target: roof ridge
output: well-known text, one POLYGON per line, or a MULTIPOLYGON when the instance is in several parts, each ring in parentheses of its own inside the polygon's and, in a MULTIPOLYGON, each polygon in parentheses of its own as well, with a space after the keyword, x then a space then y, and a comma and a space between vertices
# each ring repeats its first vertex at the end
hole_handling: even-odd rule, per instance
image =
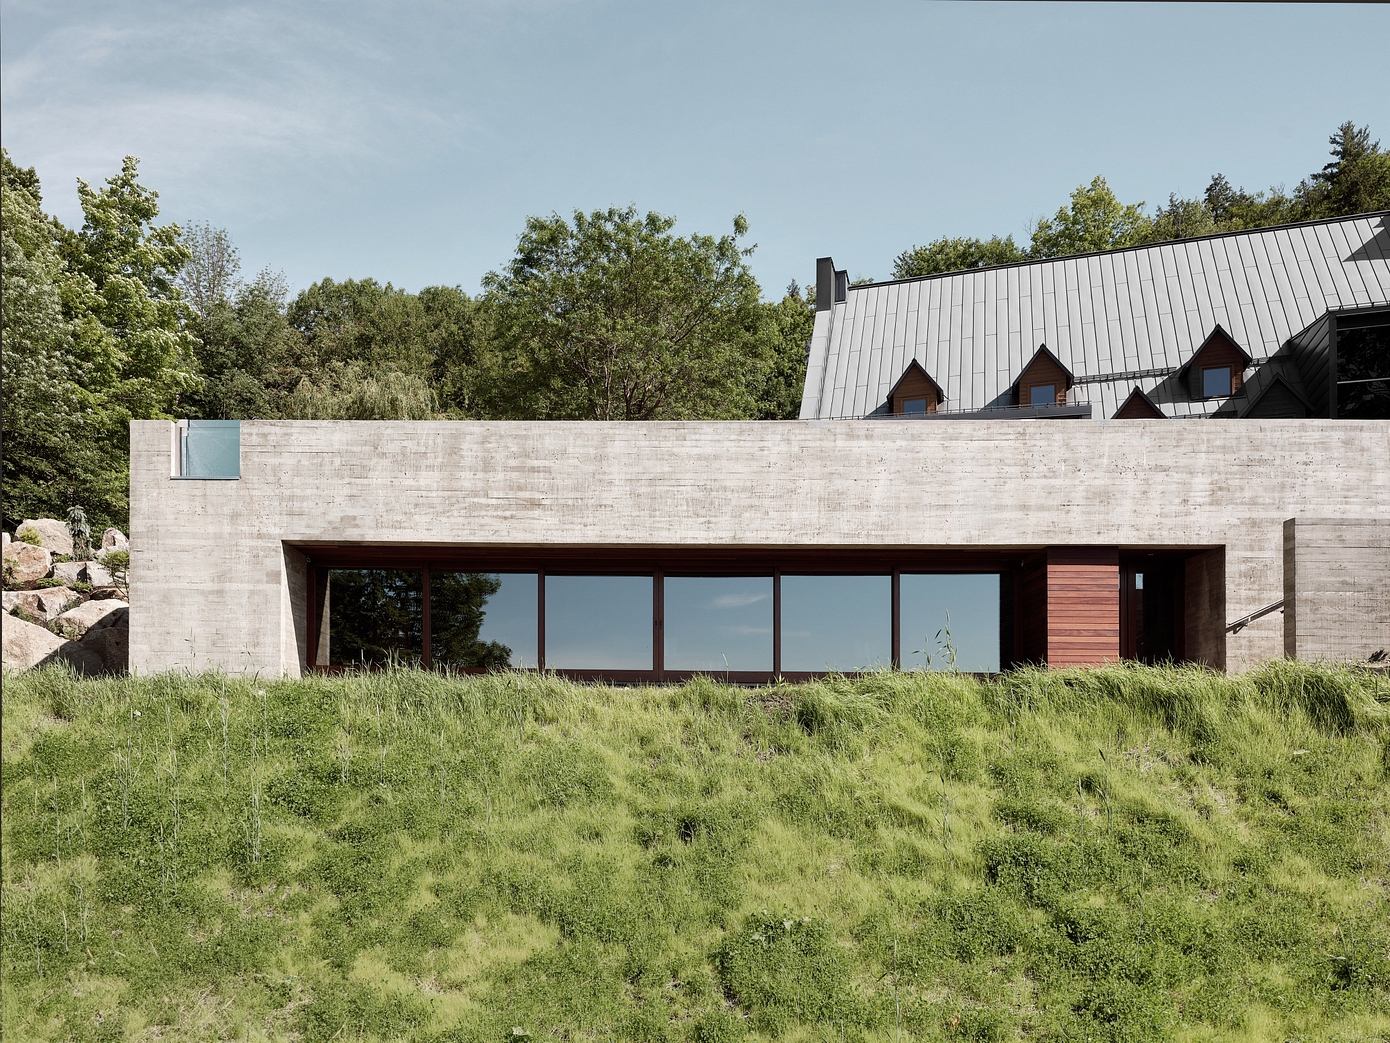
POLYGON ((1143 250, 1194 242, 1288 229, 1390 216, 1390 210, 1376 210, 1362 213, 1227 231, 1123 247, 1043 258, 1032 259, 897 279, 852 283, 847 288, 847 292, 936 279, 1001 270, 1143 250))

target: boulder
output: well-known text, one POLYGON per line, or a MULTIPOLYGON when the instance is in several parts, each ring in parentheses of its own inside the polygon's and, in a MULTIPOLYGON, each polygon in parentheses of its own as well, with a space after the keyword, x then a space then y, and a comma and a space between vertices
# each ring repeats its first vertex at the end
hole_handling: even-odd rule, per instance
POLYGON ((7 604, 6 611, 19 610, 30 616, 51 622, 83 597, 67 587, 53 587, 27 591, 14 592, 13 604, 7 604))
POLYGON ((67 643, 58 653, 69 660, 79 672, 89 675, 111 675, 124 674, 128 668, 128 626, 117 624, 88 631, 79 641, 67 643))
POLYGON ((93 600, 118 599, 127 602, 129 600, 125 592, 119 587, 114 585, 106 586, 94 587, 88 596, 93 600))
POLYGON ((43 627, 6 614, 0 621, 0 629, 3 633, 3 667, 14 670, 25 670, 54 659, 67 642, 43 627))
POLYGON ((31 584, 47 576, 51 565, 52 555, 48 549, 16 541, 3 547, 3 564, 6 584, 12 586, 31 584))
POLYGON ((107 587, 115 585, 110 571, 106 567, 96 562, 58 562, 52 566, 53 577, 60 579, 66 584, 87 583, 95 587, 107 587))
POLYGON ((20 596, 26 592, 20 591, 6 590, 0 593, 0 609, 5 613, 10 613, 19 602, 20 596))
POLYGON ((102 532, 101 545, 101 553, 116 550, 129 550, 129 540, 121 531, 113 527, 109 527, 102 532))
POLYGON ((89 600, 59 615, 54 622, 58 632, 70 638, 80 638, 91 631, 117 625, 126 626, 128 618, 128 606, 126 602, 117 599, 89 600))
POLYGON ((16 537, 27 529, 36 533, 39 537, 41 547, 58 554, 71 555, 74 550, 73 540, 65 522, 51 518, 25 519, 16 530, 16 537))
POLYGON ((11 541, 11 537, 9 533, 0 531, 0 547, 8 546, 11 541))
POLYGON ((72 584, 85 581, 87 562, 55 562, 52 567, 52 573, 53 577, 60 580, 65 584, 72 584))

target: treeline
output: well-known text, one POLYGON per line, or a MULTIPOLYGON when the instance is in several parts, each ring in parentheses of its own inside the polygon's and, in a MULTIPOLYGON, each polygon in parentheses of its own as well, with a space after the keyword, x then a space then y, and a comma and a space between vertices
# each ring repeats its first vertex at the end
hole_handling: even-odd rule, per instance
MULTIPOLYGON (((73 230, 44 213, 39 179, 0 155, 3 249, 3 524, 83 506, 95 525, 125 526, 129 420, 158 417, 333 419, 774 419, 797 415, 813 316, 808 296, 794 282, 778 301, 766 301, 748 266, 747 224, 740 215, 724 235, 677 235, 672 218, 627 208, 528 219, 511 260, 486 276, 477 297, 449 285, 408 292, 372 279, 322 280, 291 296, 283 278, 269 271, 244 279, 235 245, 223 229, 158 223, 157 194, 141 184, 133 157, 99 189, 79 181, 82 227, 73 230)), ((1153 214, 1118 200, 1101 177, 1075 191, 1068 204, 1034 227, 1026 249, 1010 238, 942 239, 903 252, 892 269, 901 278, 1390 207, 1390 158, 1363 128, 1346 123, 1331 137, 1331 161, 1291 191, 1246 192, 1217 175, 1199 199, 1173 197, 1153 214)))
POLYGON ((1321 169, 1305 177, 1290 193, 1278 186, 1258 193, 1234 187, 1222 173, 1213 176, 1201 197, 1183 197, 1173 194, 1152 214, 1145 213, 1145 203, 1122 203, 1101 176, 1074 190, 1067 204, 1032 226, 1027 245, 1019 245, 1012 236, 986 238, 942 238, 904 251, 893 261, 892 278, 908 278, 996 265, 1150 244, 1226 232, 1390 209, 1390 155, 1371 139, 1369 128, 1345 122, 1329 137, 1330 159, 1321 169))
POLYGON ((291 296, 281 275, 266 271, 244 280, 236 247, 220 228, 158 224, 157 195, 141 184, 133 157, 101 189, 78 183, 83 225, 75 231, 44 213, 38 177, 3 155, 4 524, 82 505, 96 524, 125 524, 129 420, 134 418, 391 419, 578 419, 617 420, 789 418, 797 414, 813 314, 808 298, 794 283, 778 302, 766 302, 748 266, 747 225, 740 215, 726 235, 678 235, 672 218, 628 208, 528 219, 511 262, 485 277, 483 292, 474 298, 455 286, 430 286, 414 294, 374 279, 322 280, 291 296))

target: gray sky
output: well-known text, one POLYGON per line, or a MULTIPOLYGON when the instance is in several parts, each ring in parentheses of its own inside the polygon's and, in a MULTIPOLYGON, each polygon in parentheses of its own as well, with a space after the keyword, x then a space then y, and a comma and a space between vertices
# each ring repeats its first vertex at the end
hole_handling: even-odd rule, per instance
POLYGON ((508 259, 527 214, 632 204, 678 216, 682 229, 721 233, 743 211, 758 248, 751 261, 768 297, 813 276, 815 256, 828 253, 854 274, 886 277, 897 251, 941 235, 1025 234, 1029 221, 1054 210, 1074 186, 1102 172, 1125 200, 1162 201, 1169 191, 1198 194, 1215 170, 1252 189, 1295 182, 1324 161, 1326 135, 1349 117, 1390 143, 1390 8, 1373 6, 671 3, 460 0, 456 2, 244 4, 1 1, 0 137, 16 162, 39 168, 48 210, 75 222, 74 178, 101 181, 135 153, 169 220, 205 220, 229 229, 248 269, 280 268, 297 289, 320 277, 374 276, 413 289, 440 282, 475 290, 483 273, 508 259))

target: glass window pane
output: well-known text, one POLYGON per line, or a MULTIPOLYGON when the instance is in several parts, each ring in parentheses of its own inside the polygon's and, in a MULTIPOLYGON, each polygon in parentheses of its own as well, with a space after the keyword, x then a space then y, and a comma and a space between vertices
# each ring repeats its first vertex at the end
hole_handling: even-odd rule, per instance
POLYGON ((1202 369, 1203 386, 1203 395, 1208 398, 1230 396, 1232 389, 1232 373, 1230 367, 1211 367, 1202 369))
POLYGON ((891 664, 891 578, 887 576, 802 576, 783 576, 781 580, 781 666, 784 671, 858 671, 891 664))
POLYGON ((1000 665, 1000 577, 996 574, 902 574, 900 578, 900 645, 904 669, 957 670, 972 672, 997 672, 1000 665))
POLYGON ((1353 419, 1390 419, 1390 379, 1341 384, 1337 385, 1338 405, 1338 417, 1353 419))
POLYGON ((773 581, 771 577, 667 577, 664 582, 664 662, 667 669, 718 673, 728 671, 772 671, 773 581))
POLYGON ((211 478, 238 478, 240 474, 240 422, 235 420, 189 420, 184 435, 182 477, 211 478))
POLYGON ((1052 384, 1045 384, 1041 385, 1034 385, 1029 388, 1029 395, 1028 404, 1033 406, 1048 405, 1056 404, 1056 387, 1052 384))
POLYGON ((413 570, 387 569, 344 569, 330 571, 328 580, 329 662, 335 665, 417 665, 423 654, 423 592, 421 572, 413 570))
POLYGON ((1383 325, 1337 330, 1337 380, 1348 381, 1378 378, 1390 378, 1390 323, 1383 325))
POLYGON ((903 414, 925 414, 927 411, 927 402, 926 398, 913 398, 903 401, 903 414))
POLYGON ((434 665, 479 669, 536 668, 537 664, 538 578, 536 574, 445 572, 431 572, 431 660, 434 665))
POLYGON ((653 579, 646 576, 549 576, 545 577, 546 667, 555 669, 650 670, 654 668, 652 641, 653 579))

